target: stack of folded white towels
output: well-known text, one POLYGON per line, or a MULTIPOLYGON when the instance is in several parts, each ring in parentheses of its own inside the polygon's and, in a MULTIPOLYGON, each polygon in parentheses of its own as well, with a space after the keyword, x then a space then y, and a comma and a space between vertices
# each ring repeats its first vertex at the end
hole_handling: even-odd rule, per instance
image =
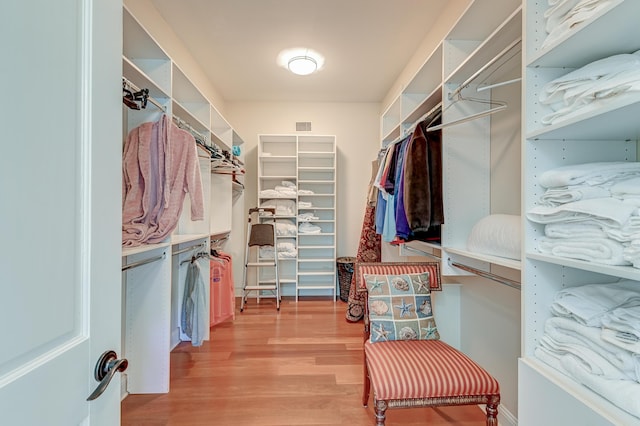
POLYGON ((534 351, 537 358, 591 389, 622 409, 640 418, 640 281, 623 280, 616 283, 604 284, 592 284, 564 289, 557 293, 551 307, 553 316, 546 320, 543 335, 534 351))
MULTIPOLYGON (((278 241, 276 245, 279 259, 285 259, 296 258, 297 254, 297 249, 295 241, 278 241)), ((274 248, 271 246, 261 246, 259 249, 260 258, 267 259, 274 259, 274 248)))
POLYGON ((544 86, 539 97, 540 103, 549 107, 552 111, 541 118, 543 124, 554 124, 600 108, 613 100, 620 99, 627 99, 634 100, 640 96, 640 51, 632 53, 618 54, 592 62, 551 81, 544 86))
POLYGON ((526 213, 527 218, 534 222, 544 224, 545 236, 538 240, 537 250, 546 254, 610 265, 631 265, 640 269, 640 162, 598 162, 559 167, 543 173, 539 178, 540 185, 546 188, 537 205, 526 213))
POLYGON ((576 30, 585 21, 610 4, 612 0, 548 0, 549 8, 545 11, 544 16, 546 20, 546 31, 548 34, 543 43, 542 48, 546 48, 570 32, 576 30))
POLYGON ((281 185, 277 185, 272 189, 265 189, 260 191, 260 197, 279 198, 295 198, 297 195, 297 188, 295 183, 290 181, 282 181, 281 185))

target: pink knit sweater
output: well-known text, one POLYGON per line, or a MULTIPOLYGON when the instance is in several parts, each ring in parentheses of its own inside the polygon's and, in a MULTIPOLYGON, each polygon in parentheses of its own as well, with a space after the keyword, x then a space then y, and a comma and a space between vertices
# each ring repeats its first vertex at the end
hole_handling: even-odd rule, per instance
POLYGON ((201 177, 194 138, 190 133, 179 128, 164 114, 159 121, 154 123, 144 123, 131 131, 125 143, 123 155, 123 246, 135 246, 145 243, 157 243, 166 239, 176 227, 182 210, 186 193, 190 194, 191 220, 204 220, 204 207, 201 177))

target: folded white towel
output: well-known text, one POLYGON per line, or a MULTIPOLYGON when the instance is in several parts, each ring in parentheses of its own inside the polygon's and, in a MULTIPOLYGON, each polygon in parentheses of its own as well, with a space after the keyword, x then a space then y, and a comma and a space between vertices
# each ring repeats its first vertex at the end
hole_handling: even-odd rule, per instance
POLYGON ((616 367, 604 357, 584 344, 568 343, 558 342, 546 334, 539 340, 539 346, 545 349, 559 358, 565 357, 571 357, 580 362, 589 373, 611 379, 626 380, 635 380, 616 367))
POLYGON ((622 280, 615 283, 608 283, 590 284, 566 288, 557 292, 551 305, 551 310, 554 315, 571 318, 585 325, 596 327, 602 326, 602 318, 604 314, 618 307, 640 306, 640 289, 637 281, 627 280, 622 280))
POLYGON ((578 26, 596 14, 600 10, 606 6, 611 1, 603 0, 582 0, 563 15, 563 11, 575 3, 577 0, 566 0, 560 4, 565 8, 560 8, 551 15, 547 22, 546 29, 549 34, 543 43, 541 48, 544 49, 551 45, 568 33, 575 30, 578 26))
POLYGON ((544 237, 539 240, 537 248, 542 253, 548 254, 560 257, 582 260, 601 264, 622 266, 632 264, 624 259, 623 252, 625 247, 619 242, 606 238, 600 238, 596 237, 590 238, 584 237, 562 238, 550 238, 544 237))
POLYGON ((630 242, 625 248, 623 253, 623 257, 628 261, 632 263, 633 267, 640 268, 640 239, 637 239, 630 242))
POLYGON ((544 344, 553 349, 561 349, 566 352, 570 352, 577 358, 584 358, 584 363, 590 363, 596 368, 607 374, 637 381, 640 377, 640 358, 636 357, 634 353, 605 341, 601 337, 601 329, 580 324, 572 319, 553 317, 545 321, 545 334, 549 339, 544 344), (612 369, 616 369, 617 373, 612 369))
POLYGON ((552 206, 586 199, 611 197, 610 191, 606 187, 600 186, 584 185, 565 186, 563 187, 548 188, 540 198, 540 203, 543 205, 550 205, 552 206))
POLYGON ((623 198, 627 195, 633 195, 640 196, 640 177, 635 177, 633 178, 627 179, 617 182, 611 186, 610 191, 611 195, 615 197, 623 198))
POLYGON ((640 162, 592 162, 558 167, 544 172, 539 176, 539 184, 546 188, 571 186, 583 184, 592 185, 599 185, 614 180, 615 182, 625 180, 634 177, 640 177, 640 162))
POLYGON ((624 203, 619 200, 611 198, 595 198, 593 199, 582 200, 555 206, 536 206, 529 210, 526 217, 531 221, 544 224, 558 222, 573 222, 587 220, 595 221, 605 226, 614 227, 620 227, 625 224, 638 208, 624 203))
POLYGON ((640 418, 640 383, 632 380, 628 380, 608 379, 601 376, 590 374, 587 368, 573 357, 563 356, 558 356, 547 351, 543 348, 539 347, 535 349, 535 355, 544 362, 578 382, 588 387, 615 405, 635 416, 640 418))
MULTIPOLYGON (((628 336, 638 342, 640 342, 640 306, 627 306, 617 308, 605 314, 602 319, 602 323, 604 327, 620 332, 622 336, 628 336)), ((640 281, 638 284, 640 290, 640 281)))
POLYGON ((604 238, 609 237, 603 228, 603 226, 594 221, 586 220, 585 221, 575 222, 562 222, 552 223, 545 225, 545 236, 552 238, 573 238, 578 236, 586 238, 604 238))
POLYGON ((622 349, 633 353, 635 356, 640 355, 640 342, 634 342, 631 340, 621 337, 620 332, 606 328, 601 329, 601 337, 603 341, 610 343, 622 349))
POLYGON ((299 225, 299 233, 310 234, 314 234, 321 233, 322 231, 321 227, 312 224, 308 222, 304 222, 299 225))

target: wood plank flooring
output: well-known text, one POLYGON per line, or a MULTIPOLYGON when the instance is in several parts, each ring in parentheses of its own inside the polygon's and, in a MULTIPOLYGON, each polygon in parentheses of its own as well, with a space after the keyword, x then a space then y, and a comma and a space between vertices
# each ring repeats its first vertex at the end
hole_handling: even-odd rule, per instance
MULTIPOLYGON (((196 349, 185 341, 172 351, 170 390, 169 394, 129 395, 122 403, 122 426, 158 426, 163 425, 206 426, 309 426, 332 425, 371 426, 375 424, 371 398, 367 408, 362 406, 362 323, 350 323, 345 320, 346 303, 339 301, 306 298, 296 302, 284 299, 278 313, 272 300, 262 300, 258 306, 252 298, 242 314, 237 311, 235 321, 229 320, 212 328, 211 339, 196 349)), ((468 426, 485 424, 484 412, 478 407, 455 407, 387 410, 387 425, 451 425, 468 426)))

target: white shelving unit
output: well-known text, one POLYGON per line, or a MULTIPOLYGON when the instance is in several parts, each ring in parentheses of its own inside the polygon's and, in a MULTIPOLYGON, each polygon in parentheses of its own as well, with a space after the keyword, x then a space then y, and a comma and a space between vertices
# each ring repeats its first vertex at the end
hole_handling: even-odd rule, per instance
POLYGON ((278 237, 278 240, 295 242, 297 250, 297 258, 280 258, 280 279, 285 295, 288 287, 294 287, 296 302, 301 295, 320 295, 329 294, 336 300, 336 290, 336 145, 334 136, 309 135, 259 135, 258 171, 258 206, 269 200, 289 200, 293 202, 294 210, 292 215, 278 215, 278 220, 293 224, 296 228, 296 234, 278 237), (294 197, 281 197, 263 196, 262 190, 273 189, 284 181, 294 182, 299 193, 294 197), (308 223, 318 227, 320 232, 315 233, 303 233, 299 231, 300 222, 298 215, 311 212, 315 218, 308 223), (311 203, 311 207, 300 206, 300 202, 311 203))
MULTIPOLYGON (((193 222, 190 218, 190 198, 186 198, 176 229, 165 242, 123 249, 123 355, 131 364, 124 376, 127 393, 164 393, 169 391, 169 353, 181 340, 188 340, 180 328, 180 309, 187 267, 181 263, 198 251, 208 252, 210 236, 231 233, 233 193, 232 179, 243 174, 240 158, 231 158, 236 164, 212 162, 210 155, 198 150, 205 209, 205 220, 193 222), (151 259, 157 260, 129 269, 126 265, 151 259)), ((216 144, 220 149, 231 152, 233 146, 243 144, 242 140, 206 97, 128 9, 123 7, 123 78, 139 88, 148 88, 150 97, 159 103, 159 107, 149 102, 144 110, 123 109, 123 140, 130 130, 143 123, 157 121, 164 114, 178 118, 204 137, 208 145, 216 144)), ((199 259, 204 282, 209 283, 209 267, 207 259, 199 259)))
MULTIPOLYGON (((618 0, 610 2, 604 9, 546 49, 541 49, 544 32, 546 2, 527 0, 525 4, 525 96, 524 103, 526 122, 524 126, 523 165, 523 211, 533 208, 544 189, 536 182, 540 173, 559 166, 599 161, 637 161, 637 144, 640 134, 640 124, 637 118, 640 110, 640 98, 612 102, 601 108, 553 125, 544 126, 539 119, 549 111, 538 100, 540 91, 547 82, 593 61, 616 54, 633 52, 640 49, 640 30, 635 21, 640 14, 640 3, 632 0, 618 0)), ((543 255, 535 251, 536 241, 545 234, 543 226, 524 220, 523 229, 525 257, 522 270, 523 276, 522 356, 519 362, 519 425, 553 425, 576 424, 611 425, 639 425, 640 419, 625 412, 600 395, 538 360, 533 353, 543 333, 544 322, 550 317, 549 307, 555 294, 563 288, 595 282, 612 282, 619 278, 640 280, 640 270, 629 267, 615 267, 543 255)))

